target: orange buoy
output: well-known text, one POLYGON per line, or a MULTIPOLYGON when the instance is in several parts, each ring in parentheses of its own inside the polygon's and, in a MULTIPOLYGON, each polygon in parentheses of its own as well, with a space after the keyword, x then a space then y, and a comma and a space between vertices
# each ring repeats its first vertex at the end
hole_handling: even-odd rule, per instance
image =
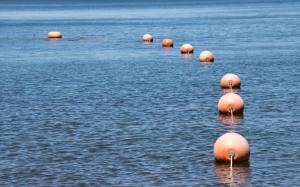
POLYGON ((240 88, 241 82, 240 78, 237 75, 230 73, 226 74, 225 74, 222 78, 220 82, 221 89, 222 88, 226 89, 230 88, 231 89, 236 88, 240 88))
POLYGON ((143 37, 143 41, 146 42, 153 42, 153 36, 149 34, 145 34, 143 37))
POLYGON ((58 39, 62 38, 62 34, 61 33, 56 31, 53 31, 48 33, 48 38, 58 39))
POLYGON ((203 51, 202 53, 201 51, 199 58, 200 62, 214 62, 214 57, 213 53, 212 53, 209 51, 203 51))
POLYGON ((224 95, 220 98, 220 99, 218 103, 218 109, 220 113, 231 113, 233 114, 238 113, 242 113, 244 108, 244 103, 241 97, 238 95, 234 93, 228 93, 224 95))
POLYGON ((162 47, 173 47, 174 43, 172 39, 167 38, 163 40, 162 43, 162 47))
POLYGON ((192 45, 190 44, 183 44, 180 49, 181 53, 184 54, 189 54, 193 53, 194 49, 192 45))
POLYGON ((216 161, 227 162, 231 161, 238 162, 248 161, 250 154, 250 150, 249 145, 247 141, 244 137, 239 134, 235 133, 226 133, 217 139, 214 145, 214 156, 216 161))

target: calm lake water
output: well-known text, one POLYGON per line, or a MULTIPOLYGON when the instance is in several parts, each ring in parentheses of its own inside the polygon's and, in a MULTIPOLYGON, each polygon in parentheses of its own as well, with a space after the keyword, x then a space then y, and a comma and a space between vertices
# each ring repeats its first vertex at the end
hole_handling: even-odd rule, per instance
POLYGON ((228 186, 296 186, 300 184, 300 47, 300 1, 280 1, 268 2, 254 1, 235 3, 231 1, 149 1, 128 1, 105 2, 45 3, 38 2, 22 3, 8 1, 0 3, 0 186, 228 186), (228 165, 215 165, 213 154, 213 142, 225 132, 238 132, 247 138, 252 149, 249 166, 235 166, 231 179, 228 165), (223 94, 219 87, 219 79, 227 72, 239 74, 243 83, 240 93, 245 103, 245 113, 240 125, 225 125, 216 108, 218 100, 223 94), (203 50, 211 50, 217 59, 210 65, 199 64, 198 55, 203 50), (191 43, 195 48, 195 54, 187 58, 180 55, 179 48, 182 43, 191 43), (47 40, 47 32, 53 30, 61 31, 64 36, 62 40, 47 40), (175 42, 174 49, 161 49, 161 39, 171 37, 175 42), (152 33, 156 38, 152 45, 144 45, 141 40, 144 33, 152 33))

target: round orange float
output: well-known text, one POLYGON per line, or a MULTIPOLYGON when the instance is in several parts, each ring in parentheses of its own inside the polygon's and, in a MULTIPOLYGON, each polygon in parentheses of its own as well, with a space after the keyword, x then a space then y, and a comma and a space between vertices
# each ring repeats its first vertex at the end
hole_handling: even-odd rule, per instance
POLYGON ((214 145, 214 156, 216 161, 226 162, 230 162, 231 160, 235 162, 239 162, 248 161, 250 154, 250 150, 249 145, 247 141, 244 137, 239 134, 235 133, 226 133, 217 139, 214 145))
POLYGON ((61 33, 56 31, 53 31, 48 33, 48 38, 58 39, 62 38, 62 34, 61 33))
POLYGON ((174 45, 174 43, 172 39, 167 38, 163 40, 162 43, 162 47, 173 47, 174 45))
POLYGON ((153 36, 149 34, 145 34, 143 37, 143 41, 146 42, 153 42, 153 36))
POLYGON ((190 44, 183 44, 180 49, 181 53, 184 54, 189 54, 193 53, 194 49, 192 45, 190 44))
POLYGON ((226 74, 222 77, 222 78, 220 82, 220 84, 221 88, 226 89, 231 88, 229 89, 240 88, 241 82, 240 78, 237 75, 230 73, 226 74))
POLYGON ((233 113, 231 114, 238 113, 242 113, 244 109, 244 103, 241 97, 238 95, 234 93, 228 93, 224 95, 220 98, 220 99, 218 103, 218 109, 220 113, 233 113))
POLYGON ((202 53, 201 51, 199 58, 200 62, 214 62, 214 57, 213 53, 212 53, 209 51, 203 51, 202 53))

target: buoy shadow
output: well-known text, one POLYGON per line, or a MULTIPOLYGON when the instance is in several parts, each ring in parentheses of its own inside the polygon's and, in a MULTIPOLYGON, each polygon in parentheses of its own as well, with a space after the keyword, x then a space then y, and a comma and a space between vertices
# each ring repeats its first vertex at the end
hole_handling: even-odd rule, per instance
POLYGON ((148 45, 152 45, 153 43, 154 42, 144 41, 143 44, 148 45))
POLYGON ((207 62, 199 61, 200 64, 205 65, 212 65, 214 63, 212 62, 207 62))
POLYGON ((59 41, 64 39, 62 38, 49 38, 46 40, 51 41, 59 41))
POLYGON ((232 88, 234 89, 226 88, 220 88, 222 89, 222 93, 225 94, 230 93, 234 93, 239 94, 240 90, 239 88, 232 88))
POLYGON ((231 116, 231 114, 230 113, 226 114, 222 113, 219 113, 219 117, 218 118, 221 123, 225 125, 241 125, 243 123, 244 115, 242 114, 235 114, 231 116))
POLYGON ((193 58, 193 54, 181 54, 181 58, 187 60, 192 60, 193 58))
POLYGON ((225 184, 232 186, 235 186, 246 185, 249 183, 250 179, 250 162, 246 161, 248 162, 236 163, 235 162, 233 168, 230 168, 229 164, 219 163, 221 162, 215 162, 215 173, 217 178, 220 183, 225 184))

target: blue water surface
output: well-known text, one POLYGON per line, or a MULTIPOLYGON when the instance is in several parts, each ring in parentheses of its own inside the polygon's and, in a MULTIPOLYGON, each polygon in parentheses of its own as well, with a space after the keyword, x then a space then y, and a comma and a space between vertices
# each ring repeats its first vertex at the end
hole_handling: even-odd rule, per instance
POLYGON ((129 1, 73 1, 57 2, 34 1, 29 2, 5 1, 0 3, 0 186, 223 186, 296 186, 300 184, 300 125, 300 28, 300 1, 196 1, 129 1), (239 93, 246 103, 243 119, 239 125, 226 125, 225 119, 219 116, 216 106, 223 93, 219 86, 220 78, 227 72, 237 73, 241 78, 243 84, 239 93), (237 132, 246 137, 250 144, 251 154, 249 165, 235 166, 231 175, 228 165, 215 164, 213 154, 213 142, 225 132, 237 132), (202 50, 211 50, 217 58, 213 64, 202 64, 198 62, 198 56, 202 50), (195 48, 194 56, 180 56, 179 47, 184 43, 191 43, 195 48), (161 39, 171 37, 175 42, 174 49, 161 49, 161 39), (61 40, 47 40, 47 33, 54 30, 60 31, 65 37, 61 40), (144 33, 152 33, 155 38, 153 44, 145 45, 141 40, 144 33))

